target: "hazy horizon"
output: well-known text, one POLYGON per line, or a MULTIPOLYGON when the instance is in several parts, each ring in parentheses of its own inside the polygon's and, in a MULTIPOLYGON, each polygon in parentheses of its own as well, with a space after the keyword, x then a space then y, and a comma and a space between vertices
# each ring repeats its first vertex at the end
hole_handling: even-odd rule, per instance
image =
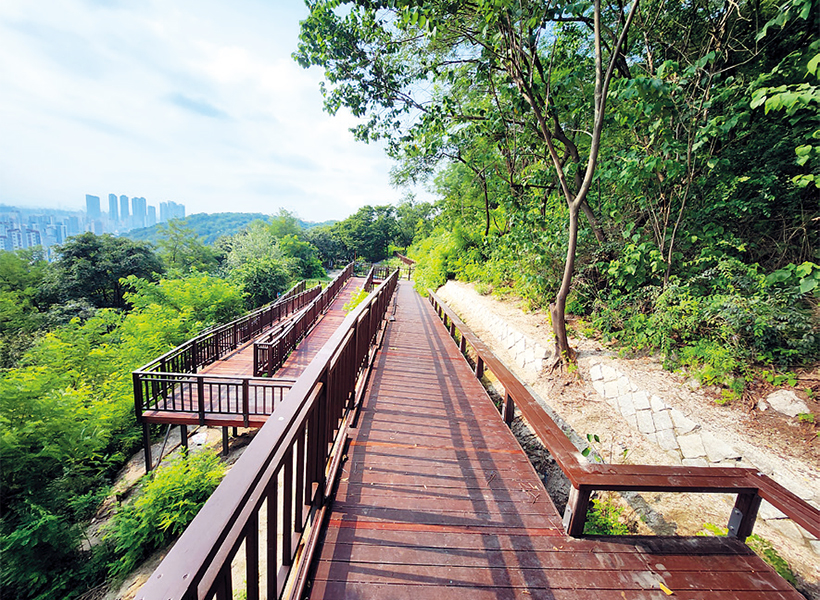
POLYGON ((343 111, 333 118, 322 111, 319 69, 302 70, 289 55, 297 48, 299 21, 308 15, 302 2, 268 3, 257 0, 242 0, 229 6, 212 0, 159 2, 155 0, 55 0, 48 5, 9 0, 0 7, 0 75, 7 86, 0 98, 0 137, 15 141, 0 148, 0 204, 83 211, 86 193, 106 198, 109 193, 146 198, 152 206, 168 200, 185 205, 188 213, 249 212, 275 213, 282 207, 311 222, 345 218, 364 205, 396 204, 406 193, 390 187, 389 170, 392 165, 380 146, 355 142, 348 129, 358 121, 343 111))

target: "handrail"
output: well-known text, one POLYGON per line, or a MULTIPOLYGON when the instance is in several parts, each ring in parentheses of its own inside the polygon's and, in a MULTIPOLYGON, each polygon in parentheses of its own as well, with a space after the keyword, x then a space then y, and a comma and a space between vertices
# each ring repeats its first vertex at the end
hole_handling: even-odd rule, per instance
POLYGON ((383 265, 371 263, 355 263, 355 274, 362 276, 368 276, 372 272, 373 280, 384 280, 391 274, 392 270, 388 265, 383 265))
MULTIPOLYGON (((138 422, 145 424, 143 416, 144 411, 159 410, 177 412, 189 412, 184 396, 196 397, 198 406, 203 406, 205 402, 205 388, 213 387, 212 377, 194 376, 187 380, 173 381, 162 381, 160 374, 166 375, 184 373, 194 375, 200 367, 218 360, 280 321, 315 300, 319 291, 315 288, 305 291, 306 282, 302 281, 293 287, 274 303, 256 310, 238 319, 210 330, 191 339, 133 372, 135 414, 138 422), (199 387, 195 392, 189 387, 192 383, 199 387)), ((330 285, 341 285, 340 280, 350 276, 352 269, 351 263, 338 275, 330 285)), ((216 387, 218 397, 241 393, 231 387, 216 387)), ((225 414, 242 414, 234 410, 209 411, 225 414)), ((204 413, 200 412, 200 423, 204 423, 204 413)), ((272 387, 259 384, 250 388, 272 387)))
POLYGON ((254 376, 259 377, 264 375, 270 377, 280 368, 288 356, 296 347, 300 340, 304 338, 321 315, 330 305, 352 274, 352 268, 349 264, 324 290, 318 289, 310 290, 304 294, 313 294, 312 299, 304 310, 292 321, 283 327, 273 340, 260 340, 254 343, 254 376))
POLYGON ((402 254, 395 250, 394 254, 400 261, 406 265, 412 266, 416 264, 416 261, 402 254))
POLYGON ((510 426, 517 408, 568 478, 572 486, 564 517, 564 525, 569 535, 582 536, 591 493, 596 490, 607 491, 700 492, 737 494, 737 499, 729 520, 729 535, 744 540, 752 533, 760 503, 763 498, 816 537, 820 537, 820 511, 756 469, 730 467, 726 468, 595 464, 586 463, 580 451, 573 445, 564 432, 542 408, 523 382, 503 364, 500 360, 432 290, 428 290, 429 300, 455 340, 457 331, 461 350, 464 354, 468 343, 476 354, 475 375, 480 379, 486 370, 490 370, 503 386, 505 395, 502 412, 505 422, 510 426))
POLYGON ((376 269, 375 265, 371 265, 367 275, 365 281, 362 286, 362 290, 363 290, 369 293, 373 289, 374 275, 376 269))
POLYGON ((305 580, 287 583, 291 573, 303 574, 323 518, 327 498, 338 471, 346 430, 369 366, 372 361, 389 303, 397 284, 399 273, 395 272, 349 314, 301 375, 272 418, 268 420, 187 529, 137 595, 138 600, 188 600, 233 597, 234 582, 230 564, 241 547, 245 549, 245 595, 250 600, 260 598, 260 573, 266 570, 267 599, 279 598, 286 585, 297 596, 305 580), (297 543, 308 529, 307 549, 299 554, 297 543), (266 517, 263 522, 259 515, 264 505, 266 517), (264 534, 267 544, 259 544, 264 534))
POLYGON ((306 282, 302 280, 274 302, 253 311, 231 322, 211 328, 137 369, 141 372, 156 371, 165 371, 166 365, 184 366, 177 371, 195 372, 199 367, 212 362, 254 337, 273 323, 295 310, 299 303, 299 298, 303 295, 306 282))

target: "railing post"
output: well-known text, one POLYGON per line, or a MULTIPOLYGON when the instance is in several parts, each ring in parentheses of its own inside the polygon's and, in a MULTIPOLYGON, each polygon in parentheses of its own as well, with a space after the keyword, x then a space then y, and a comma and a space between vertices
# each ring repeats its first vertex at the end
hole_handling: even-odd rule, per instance
POLYGON ((246 561, 246 586, 247 600, 258 600, 260 596, 259 579, 259 526, 258 511, 254 511, 250 517, 245 529, 246 561))
POLYGON ((481 379, 484 374, 484 363, 483 359, 479 356, 476 361, 475 373, 476 379, 481 379))
POLYGON ((199 422, 200 426, 205 424, 205 415, 204 392, 204 376, 196 376, 197 382, 197 398, 198 404, 199 422))
POLYGON ((143 402, 144 402, 142 390, 142 385, 140 375, 138 372, 132 372, 132 379, 135 402, 135 413, 138 422, 141 422, 142 418, 143 402))
POLYGON ((509 426, 511 426, 514 418, 514 402, 512 396, 507 392, 505 395, 504 414, 503 414, 505 423, 509 426))
POLYGON ((568 501, 565 510, 563 518, 563 524, 567 534, 573 537, 581 536, 583 532, 590 498, 591 490, 585 489, 580 489, 573 486, 570 490, 568 501))
POLYGON ((152 467, 151 445, 150 434, 150 424, 146 422, 143 425, 143 436, 144 456, 146 473, 151 471, 152 467))
POLYGON ((738 494, 734 507, 731 513, 728 525, 728 537, 736 537, 744 542, 748 536, 752 533, 762 498, 755 492, 738 494))
POLYGON ((249 381, 246 377, 242 382, 242 406, 244 422, 244 426, 247 427, 249 426, 249 381))

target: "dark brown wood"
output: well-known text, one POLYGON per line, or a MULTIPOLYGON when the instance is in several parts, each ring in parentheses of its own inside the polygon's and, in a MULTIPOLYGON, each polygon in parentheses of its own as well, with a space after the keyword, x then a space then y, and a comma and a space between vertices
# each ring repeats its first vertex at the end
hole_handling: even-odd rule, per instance
MULTIPOLYGON (((324 540, 317 557, 310 598, 471 598, 666 598, 658 584, 663 583, 680 596, 708 599, 800 598, 798 594, 736 538, 568 538, 560 518, 528 460, 469 367, 431 309, 407 287, 400 285, 397 318, 387 329, 347 452, 324 540)), ((695 469, 672 472, 701 486, 726 486, 736 492, 748 485, 745 474, 734 478, 718 469, 710 480, 695 469)), ((592 465, 578 469, 577 476, 617 481, 622 472, 592 465)), ((570 501, 577 513, 585 513, 590 491, 582 486, 570 501)), ((632 477, 653 477, 651 470, 637 469, 632 477)), ((562 446, 568 457, 581 454, 562 446)))
POLYGON ((563 519, 563 525, 569 536, 578 537, 583 535, 587 512, 590 500, 591 489, 571 487, 563 519))
POLYGON ((260 598, 259 579, 259 524, 258 513, 254 512, 250 518, 245 528, 246 588, 246 600, 257 600, 260 598))
POLYGON ((144 464, 145 464, 146 473, 152 469, 151 443, 150 432, 150 427, 149 423, 143 423, 142 427, 143 431, 144 464))
POLYGON ((278 545, 277 541, 278 537, 278 518, 274 516, 278 514, 278 489, 279 471, 277 470, 268 485, 266 491, 267 517, 267 598, 273 598, 278 597, 278 555, 277 551, 278 545))
POLYGON ((741 534, 743 540, 752 530, 760 497, 770 502, 814 535, 820 534, 820 511, 754 469, 726 468, 587 464, 564 433, 539 405, 527 388, 433 292, 429 290, 429 298, 442 322, 452 333, 453 325, 466 338, 477 356, 475 376, 480 377, 485 366, 498 378, 505 391, 506 398, 504 416, 508 424, 512 411, 507 409, 511 399, 571 482, 578 506, 568 505, 565 524, 574 535, 581 535, 585 518, 585 498, 593 490, 733 493, 739 496, 730 521, 731 528, 741 534))
POLYGON ((736 537, 744 542, 748 536, 752 534, 754 525, 762 498, 755 492, 752 493, 738 494, 736 501, 731 513, 728 526, 728 535, 732 537, 736 537))
MULTIPOLYGON (((347 398, 363 376, 358 367, 367 362, 359 352, 371 353, 366 341, 376 338, 376 332, 366 328, 378 328, 383 320, 377 316, 362 320, 362 314, 384 315, 399 275, 395 272, 350 314, 335 323, 325 315, 315 333, 327 325, 336 331, 315 351, 309 365, 293 365, 303 373, 214 493, 140 592, 142 598, 171 599, 208 598, 230 591, 222 575, 248 537, 248 524, 265 503, 268 510, 268 598, 279 597, 292 570, 293 561, 300 554, 296 548, 309 517, 297 504, 304 502, 316 510, 320 510, 326 489, 305 477, 305 453, 313 453, 317 471, 324 475, 326 466, 339 463, 338 453, 329 454, 330 447, 341 450, 345 447, 329 438, 339 426, 340 416, 334 410, 344 410, 345 403, 328 397, 324 383, 334 356, 351 356, 337 362, 332 387, 339 398, 347 398), (352 343, 358 339, 366 343, 360 348, 352 343), (312 495, 300 501, 301 490, 312 495), (357 328, 361 335, 357 338, 349 334, 357 328), (282 493, 276 491, 281 483, 282 493)), ((308 529, 314 546, 319 527, 308 529)))

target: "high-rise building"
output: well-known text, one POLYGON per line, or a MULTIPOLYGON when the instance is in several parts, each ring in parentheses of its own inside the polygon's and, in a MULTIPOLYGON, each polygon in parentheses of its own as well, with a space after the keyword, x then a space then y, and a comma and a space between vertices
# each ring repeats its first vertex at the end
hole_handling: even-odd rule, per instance
POLYGON ((185 219, 185 206, 172 201, 160 203, 160 222, 165 222, 176 218, 181 219, 185 219))
POLYGON ((87 219, 92 220, 98 219, 101 217, 100 198, 97 196, 86 194, 86 207, 87 219))
POLYGON ((79 218, 76 216, 69 216, 67 222, 67 235, 69 236, 78 235, 80 232, 80 227, 79 218))
POLYGON ((112 194, 110 193, 108 198, 109 200, 109 214, 108 218, 111 223, 115 223, 119 221, 118 198, 116 194, 112 194))
POLYGON ((30 248, 36 246, 42 245, 42 239, 41 235, 39 231, 35 229, 27 229, 25 232, 25 240, 26 246, 30 248))
POLYGON ((133 218, 132 223, 133 227, 137 228, 146 227, 147 207, 147 203, 145 197, 132 197, 131 201, 132 213, 133 218))
POLYGON ((157 214, 156 207, 149 205, 147 208, 147 217, 146 226, 152 226, 157 224, 157 214))
POLYGON ((17 250, 25 248, 25 238, 23 233, 19 228, 15 228, 8 231, 8 235, 11 239, 11 250, 17 250))
POLYGON ((126 225, 129 217, 129 200, 127 195, 121 195, 119 199, 120 203, 120 220, 126 225))

